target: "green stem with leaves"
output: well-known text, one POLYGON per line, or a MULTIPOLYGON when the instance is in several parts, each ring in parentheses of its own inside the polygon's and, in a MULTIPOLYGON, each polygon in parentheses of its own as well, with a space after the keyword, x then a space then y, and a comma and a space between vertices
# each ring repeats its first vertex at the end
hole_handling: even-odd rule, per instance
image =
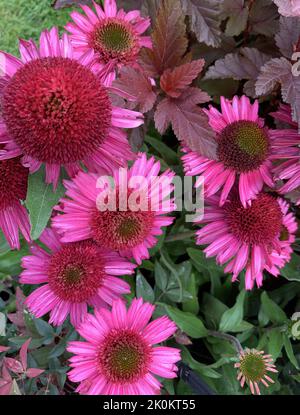
POLYGON ((240 354, 243 350, 243 348, 241 344, 237 338, 233 336, 226 333, 224 333, 212 330, 209 330, 208 332, 209 336, 211 336, 223 339, 229 341, 235 348, 238 354, 240 354))

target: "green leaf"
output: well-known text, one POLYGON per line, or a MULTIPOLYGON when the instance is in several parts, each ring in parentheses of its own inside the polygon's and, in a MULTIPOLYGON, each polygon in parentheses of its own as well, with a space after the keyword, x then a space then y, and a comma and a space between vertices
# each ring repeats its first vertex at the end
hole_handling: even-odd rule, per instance
POLYGON ((199 249, 192 248, 188 248, 187 250, 188 254, 192 260, 192 261, 197 269, 201 272, 208 270, 212 272, 217 272, 223 275, 223 271, 222 268, 217 265, 214 259, 210 258, 206 258, 204 252, 199 249))
POLYGON ((20 265, 22 257, 28 254, 28 245, 23 239, 21 242, 21 249, 18 251, 14 250, 14 251, 10 250, 6 253, 0 254, 0 272, 4 274, 5 275, 16 275, 20 274, 21 270, 21 265, 20 265))
POLYGON ((222 317, 220 323, 219 330, 224 332, 231 331, 236 331, 237 327, 241 324, 243 320, 244 310, 244 303, 246 292, 244 289, 238 296, 237 299, 236 304, 231 308, 226 311, 225 312, 222 317))
POLYGON ((167 312, 169 316, 177 325, 181 330, 189 336, 193 338, 201 338, 207 336, 207 330, 201 320, 192 314, 188 312, 184 312, 174 307, 162 304, 160 305, 164 305, 167 312))
POLYGON ((283 334, 279 328, 275 328, 273 329, 267 333, 268 335, 268 350, 269 354, 271 354, 274 360, 275 361, 279 356, 281 352, 283 345, 283 334))
POLYGON ((171 165, 175 165, 178 164, 178 156, 176 152, 175 152, 168 146, 160 140, 157 139, 146 134, 145 141, 153 147, 162 157, 167 163, 171 165))
POLYGON ((162 380, 164 387, 170 396, 171 395, 175 395, 174 383, 172 379, 164 379, 162 380))
POLYGON ((182 347, 181 356, 182 360, 192 369, 196 371, 202 375, 206 377, 212 378, 216 379, 221 377, 221 374, 209 366, 201 363, 195 360, 191 355, 188 350, 184 347, 182 347))
POLYGON ((299 370, 299 366, 296 358, 294 354, 293 348, 290 340, 287 335, 284 335, 284 346, 288 357, 290 361, 294 366, 297 370, 299 370))
POLYGON ((45 184, 45 168, 40 168, 36 173, 29 175, 27 195, 25 203, 29 213, 31 225, 31 238, 34 240, 38 239, 42 232, 46 227, 51 215, 53 207, 57 204, 59 200, 64 194, 65 190, 61 182, 59 182, 56 190, 54 193, 52 184, 45 184))
POLYGON ((290 281, 300 281, 300 256, 297 254, 293 253, 290 260, 282 270, 281 268, 281 275, 283 276, 290 281))
POLYGON ((154 271, 154 264, 149 260, 143 260, 142 265, 141 263, 141 268, 145 269, 149 271, 154 271))
POLYGON ((266 292, 263 292, 261 296, 262 309, 271 322, 278 324, 280 324, 284 323, 287 319, 287 317, 283 310, 272 300, 269 297, 266 292))
POLYGON ((5 237, 4 236, 3 232, 0 231, 0 255, 9 251, 10 251, 10 248, 7 242, 5 237))
POLYGON ((45 321, 41 319, 34 319, 34 323, 37 330, 40 335, 45 337, 49 337, 54 336, 54 331, 52 326, 45 321))
POLYGON ((161 248, 164 242, 164 241, 166 234, 166 229, 164 229, 162 234, 158 236, 156 245, 152 248, 149 251, 150 257, 153 257, 161 248))
POLYGON ((219 326, 221 319, 223 315, 228 309, 228 307, 218 299, 213 296, 210 294, 205 292, 203 295, 203 302, 202 307, 205 317, 206 320, 210 328, 217 329, 219 326))
POLYGON ((153 289, 144 277, 141 272, 137 271, 136 282, 136 294, 137 298, 141 297, 146 301, 153 303, 155 298, 153 289))
POLYGON ((71 328, 67 335, 63 338, 60 341, 56 346, 54 346, 49 355, 49 359, 61 356, 65 352, 67 344, 70 341, 77 339, 77 335, 76 331, 72 328, 71 328))
MULTIPOLYGON (((29 337, 27 336, 16 336, 8 339, 9 342, 14 344, 15 345, 19 348, 22 346, 29 337)), ((34 349, 39 347, 42 346, 43 342, 42 339, 32 339, 32 341, 30 343, 30 347, 34 349)))
POLYGON ((160 263, 158 262, 160 261, 156 261, 154 270, 155 280, 157 285, 163 292, 167 289, 168 283, 168 277, 167 273, 160 263))
POLYGON ((189 300, 184 302, 182 306, 184 312, 185 311, 190 312, 193 314, 197 315, 199 312, 198 292, 197 286, 196 285, 195 276, 193 272, 192 272, 189 277, 185 289, 191 294, 192 298, 189 300))
POLYGON ((183 300, 184 295, 182 282, 179 273, 178 266, 173 263, 170 257, 166 251, 162 249, 161 254, 161 261, 171 273, 172 279, 172 280, 168 282, 168 288, 174 288, 174 284, 176 279, 178 291, 178 296, 176 292, 176 297, 175 301, 181 303, 183 300))

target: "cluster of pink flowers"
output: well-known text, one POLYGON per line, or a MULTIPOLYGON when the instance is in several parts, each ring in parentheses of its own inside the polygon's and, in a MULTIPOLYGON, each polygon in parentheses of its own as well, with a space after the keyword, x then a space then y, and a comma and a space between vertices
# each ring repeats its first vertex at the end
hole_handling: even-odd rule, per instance
MULTIPOLYGON (((151 38, 143 35, 150 24, 149 19, 142 18, 139 11, 126 12, 117 9, 115 0, 105 0, 103 9, 94 2, 94 9, 82 5, 85 16, 77 11, 71 14, 74 23, 66 24, 67 32, 60 39, 57 27, 43 31, 38 46, 31 40, 20 40, 20 59, 3 52, 0 57, 2 76, 0 82, 1 107, 0 130, 0 226, 12 249, 20 249, 19 230, 30 243, 30 221, 23 202, 26 198, 28 176, 45 166, 45 181, 56 189, 63 167, 71 179, 65 182, 66 196, 56 208, 61 214, 54 216, 52 226, 44 230, 40 238, 41 244, 31 243, 30 254, 22 259, 23 271, 20 277, 21 284, 40 285, 26 298, 26 306, 38 318, 50 312, 49 323, 60 326, 68 316, 86 342, 71 342, 67 349, 75 355, 70 360, 70 380, 80 383, 77 392, 89 394, 151 394, 160 392, 161 384, 152 374, 167 378, 176 377, 176 364, 180 359, 179 349, 152 346, 168 339, 176 330, 175 324, 166 316, 149 323, 155 307, 134 298, 127 312, 123 295, 130 293, 130 285, 119 277, 133 274, 136 266, 131 259, 139 264, 149 256, 149 249, 155 245, 163 227, 171 224, 173 220, 159 208, 159 202, 171 192, 166 188, 161 190, 152 178, 159 176, 160 163, 142 154, 136 155, 131 150, 125 130, 143 125, 143 114, 116 105, 114 96, 132 99, 126 92, 111 86, 121 66, 130 65, 139 68, 137 60, 141 47, 151 48, 151 38), (114 211, 97 210, 97 198, 105 190, 97 187, 97 179, 102 175, 115 175, 119 168, 124 168, 129 178, 136 175, 143 176, 149 185, 144 190, 146 199, 152 194, 158 194, 157 206, 150 211, 122 211, 119 207, 114 211), (88 314, 88 306, 94 308, 95 315, 88 314), (131 168, 126 167, 129 160, 135 160, 131 168)), ((170 183, 174 174, 167 170, 162 176, 170 183)), ((170 212, 176 207, 171 203, 170 212)))
MULTIPOLYGON (((263 274, 265 270, 277 277, 280 271, 291 258, 292 250, 291 246, 295 239, 297 224, 294 216, 289 210, 289 205, 284 199, 274 196, 271 191, 276 190, 283 194, 295 189, 300 185, 299 153, 300 136, 295 129, 274 130, 267 128, 258 114, 259 106, 256 100, 253 105, 245 95, 240 98, 235 96, 231 102, 221 96, 221 112, 213 107, 206 111, 211 126, 216 133, 217 147, 217 159, 210 159, 188 148, 184 148, 183 164, 187 175, 201 175, 194 186, 200 186, 204 176, 204 192, 206 205, 204 215, 196 223, 207 224, 197 231, 197 244, 209 244, 204 251, 207 257, 215 257, 218 264, 225 265, 225 272, 232 274, 232 281, 236 280, 241 272, 245 270, 245 289, 252 289, 255 284, 260 288, 263 283, 263 274), (289 179, 285 185, 278 187, 278 179, 289 179)), ((274 117, 291 123, 291 118, 286 107, 282 107, 274 117)))

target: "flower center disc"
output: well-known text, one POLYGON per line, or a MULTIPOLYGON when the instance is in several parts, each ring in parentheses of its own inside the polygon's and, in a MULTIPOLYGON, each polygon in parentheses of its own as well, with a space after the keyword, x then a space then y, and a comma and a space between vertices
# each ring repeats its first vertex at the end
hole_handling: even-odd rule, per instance
POLYGON ((25 155, 29 156, 39 161, 54 164, 66 164, 81 160, 90 155, 96 150, 106 137, 111 123, 111 105, 107 92, 90 69, 81 65, 75 60, 59 57, 51 57, 34 60, 26 64, 15 73, 5 89, 3 99, 3 117, 9 132, 25 155))
POLYGON ((262 356, 258 354, 250 353, 248 354, 247 354, 242 358, 241 363, 240 369, 243 374, 246 378, 247 379, 253 382, 258 382, 264 377, 266 370, 266 365, 262 356))
POLYGON ((110 211, 108 210, 103 212, 95 210, 91 223, 93 238, 96 242, 113 250, 120 250, 133 248, 143 242, 150 232, 153 224, 154 216, 153 212, 149 211, 139 211, 135 212, 131 211, 110 211))
POLYGON ((101 285, 105 274, 103 261, 99 255, 99 249, 92 242, 78 242, 64 245, 61 250, 52 256, 49 264, 48 271, 49 285, 58 297, 64 300, 77 303, 86 301, 93 296, 101 285))
POLYGON ((279 204, 275 198, 266 194, 260 194, 257 199, 253 200, 251 206, 244 208, 241 204, 239 200, 233 200, 225 207, 227 216, 227 221, 232 233, 239 239, 245 243, 250 244, 271 244, 278 235, 279 237, 282 227, 282 213, 279 204))
POLYGON ((270 146, 269 139, 265 130, 256 123, 251 121, 236 121, 226 126, 218 136, 218 147, 217 151, 219 159, 228 168, 233 169, 239 173, 251 171, 259 168, 266 159, 268 155, 270 146))
POLYGON ((141 337, 140 335, 129 330, 124 329, 112 330, 99 348, 98 361, 100 372, 105 374, 106 377, 112 382, 122 382, 120 383, 133 382, 142 377, 147 373, 149 364, 151 357, 151 349, 141 337))
POLYGON ((115 58, 118 62, 128 63, 130 60, 134 59, 138 50, 135 36, 129 24, 117 18, 109 18, 99 24, 91 35, 91 46, 100 54, 102 58, 106 63, 115 58))
POLYGON ((27 191, 28 169, 22 166, 19 159, 15 158, 16 159, 12 159, 0 161, 0 211, 12 205, 20 200, 25 200, 27 191))

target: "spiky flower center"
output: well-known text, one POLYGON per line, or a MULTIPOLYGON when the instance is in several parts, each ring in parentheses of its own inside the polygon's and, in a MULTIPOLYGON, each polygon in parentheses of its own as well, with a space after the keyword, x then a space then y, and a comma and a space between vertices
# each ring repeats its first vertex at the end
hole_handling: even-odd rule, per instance
POLYGON ((130 249, 135 247, 143 242, 149 234, 153 225, 154 217, 154 213, 151 211, 119 211, 121 210, 111 211, 107 210, 103 212, 95 209, 91 222, 93 238, 96 242, 102 244, 108 248, 116 251, 130 249))
POLYGON ((88 68, 71 59, 60 57, 49 57, 35 60, 26 64, 16 72, 9 82, 4 91, 2 106, 3 112, 3 117, 9 132, 24 154, 42 162, 53 164, 66 164, 82 160, 94 153, 107 136, 111 121, 111 104, 106 89, 102 86, 94 73, 88 68))
POLYGON ((272 244, 276 237, 279 237, 282 227, 282 220, 283 216, 279 205, 276 199, 270 195, 266 194, 259 194, 257 199, 253 200, 250 207, 244 208, 238 199, 234 199, 225 206, 226 214, 226 219, 232 233, 240 240, 248 244, 266 244, 264 245, 272 244))
POLYGON ((241 359, 240 364, 240 370, 247 381, 257 382, 261 381, 266 373, 267 366, 263 356, 264 355, 253 352, 249 352, 244 355, 241 359))
POLYGON ((112 382, 120 383, 133 382, 143 377, 147 373, 149 364, 151 359, 151 348, 139 334, 127 329, 120 329, 116 330, 112 330, 99 347, 98 356, 98 361, 100 372, 105 374, 103 375, 112 382))
POLYGON ((52 289, 59 298, 68 301, 77 303, 89 300, 97 291, 102 284, 105 277, 104 262, 99 252, 99 248, 90 242, 79 242, 65 245, 56 253, 51 258, 48 268, 48 272, 49 284, 52 289))
POLYGON ((91 46, 100 54, 102 59, 106 62, 115 59, 117 62, 128 63, 135 58, 139 48, 136 36, 130 24, 118 18, 108 18, 98 24, 91 36, 91 46))
POLYGON ((240 173, 245 172, 252 171, 260 167, 261 165, 266 159, 269 153, 270 144, 266 130, 262 128, 255 122, 244 120, 246 121, 236 121, 226 126, 218 136, 218 147, 217 151, 219 160, 223 162, 226 167, 234 170, 240 173))
POLYGON ((27 191, 28 169, 22 166, 18 157, 14 159, 0 161, 0 211, 12 205, 20 200, 25 200, 27 191))

